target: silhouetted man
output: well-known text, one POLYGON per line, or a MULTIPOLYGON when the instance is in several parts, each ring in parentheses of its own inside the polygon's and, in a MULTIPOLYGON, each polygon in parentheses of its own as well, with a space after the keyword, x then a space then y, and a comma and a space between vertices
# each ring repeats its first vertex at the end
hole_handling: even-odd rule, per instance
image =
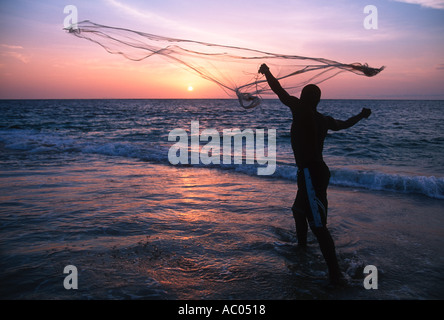
POLYGON ((365 108, 357 115, 345 121, 337 120, 331 117, 323 115, 317 111, 317 106, 320 100, 321 92, 318 86, 311 84, 304 87, 299 98, 289 95, 282 87, 279 82, 271 73, 267 65, 263 64, 258 71, 265 75, 269 86, 279 98, 281 102, 290 108, 293 116, 293 120, 291 128, 291 143, 298 171, 297 181, 298 187, 296 198, 292 207, 293 215, 295 220, 298 245, 305 247, 307 243, 307 237, 308 225, 318 240, 320 248, 328 266, 330 283, 335 284, 342 284, 344 280, 337 261, 334 242, 327 227, 327 189, 330 177, 330 171, 323 159, 323 146, 328 129, 336 131, 348 128, 354 125, 364 118, 369 118, 371 110, 365 108))

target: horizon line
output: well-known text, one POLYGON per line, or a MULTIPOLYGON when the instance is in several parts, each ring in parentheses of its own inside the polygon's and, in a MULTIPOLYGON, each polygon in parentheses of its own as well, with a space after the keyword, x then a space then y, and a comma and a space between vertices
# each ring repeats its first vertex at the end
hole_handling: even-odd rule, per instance
MULTIPOLYGON (((237 98, 0 98, 0 101, 25 101, 48 100, 191 100, 230 100, 237 101, 237 98)), ((444 97, 442 98, 392 98, 382 97, 380 98, 327 98, 321 99, 321 101, 334 100, 384 100, 391 101, 395 100, 402 101, 444 101, 444 97)), ((279 100, 279 98, 264 98, 261 100, 279 100)))

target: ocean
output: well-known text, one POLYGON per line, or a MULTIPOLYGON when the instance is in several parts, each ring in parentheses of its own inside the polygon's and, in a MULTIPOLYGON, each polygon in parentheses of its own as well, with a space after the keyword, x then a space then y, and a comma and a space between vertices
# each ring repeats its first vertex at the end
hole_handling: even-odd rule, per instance
POLYGON ((326 288, 327 270, 316 240, 310 232, 308 250, 298 250, 291 208, 297 190, 295 166, 290 141, 291 112, 277 100, 264 100, 261 106, 251 110, 243 110, 235 100, 0 100, 0 298, 5 299, 241 299, 277 300, 310 299, 444 299, 444 245, 444 101, 364 100, 322 100, 318 108, 321 113, 343 120, 360 112, 363 107, 370 108, 373 114, 348 130, 329 133, 325 141, 324 158, 332 173, 328 192, 329 202, 328 225, 334 239, 341 268, 349 282, 347 287, 333 290, 326 288), (276 130, 276 166, 272 175, 257 175, 260 164, 245 157, 241 163, 172 163, 168 153, 176 142, 168 139, 174 128, 190 133, 192 121, 199 121, 199 130, 211 129, 221 133, 226 129, 276 130), (377 288, 365 288, 366 274, 361 271, 370 264, 377 269, 377 288), (66 266, 75 266, 78 289, 65 288, 66 266))

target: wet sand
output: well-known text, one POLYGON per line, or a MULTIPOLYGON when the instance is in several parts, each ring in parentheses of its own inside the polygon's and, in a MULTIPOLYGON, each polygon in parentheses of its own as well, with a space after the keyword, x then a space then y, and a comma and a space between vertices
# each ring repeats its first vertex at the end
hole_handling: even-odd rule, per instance
POLYGON ((444 264, 442 201, 416 195, 333 187, 329 188, 329 228, 335 241, 341 266, 350 283, 348 287, 337 290, 325 289, 326 267, 315 239, 309 231, 309 249, 303 252, 297 248, 294 231, 294 223, 290 209, 297 189, 295 182, 279 179, 266 179, 218 169, 175 167, 125 159, 109 159, 105 156, 92 156, 83 160, 4 171, 0 174, 1 252, 1 297, 9 299, 315 299, 442 299, 444 295, 444 277, 441 272, 444 264), (79 270, 79 289, 75 291, 63 288, 63 267, 74 264, 79 270), (378 271, 378 290, 365 290, 360 272, 365 265, 375 265, 378 271))

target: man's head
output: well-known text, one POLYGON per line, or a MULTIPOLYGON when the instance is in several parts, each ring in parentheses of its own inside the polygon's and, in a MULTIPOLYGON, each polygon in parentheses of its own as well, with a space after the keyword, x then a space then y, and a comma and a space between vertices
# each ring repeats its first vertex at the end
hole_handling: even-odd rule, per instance
POLYGON ((319 87, 313 84, 308 84, 310 85, 305 86, 302 91, 301 93, 300 100, 311 107, 316 108, 320 100, 321 96, 321 91, 319 87))

